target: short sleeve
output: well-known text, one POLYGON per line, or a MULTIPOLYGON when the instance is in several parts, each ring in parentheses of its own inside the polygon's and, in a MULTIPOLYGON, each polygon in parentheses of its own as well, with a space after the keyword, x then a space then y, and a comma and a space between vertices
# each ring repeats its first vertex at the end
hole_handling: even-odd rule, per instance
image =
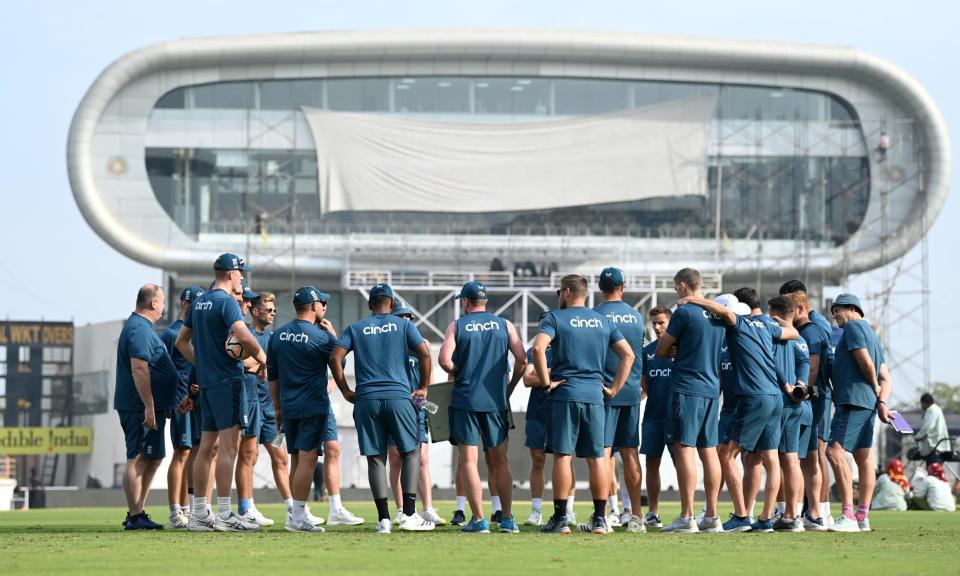
POLYGON ((533 352, 532 348, 526 351, 526 354, 527 362, 532 364, 534 360, 533 359, 533 352))
POLYGON ((413 323, 405 319, 406 337, 406 343, 408 349, 412 350, 418 347, 424 340, 419 331, 413 323))
POLYGON ((808 345, 801 337, 793 342, 795 349, 795 372, 798 381, 809 382, 810 370, 810 357, 808 345))
POLYGON ((325 365, 328 360, 333 350, 337 344, 337 340, 324 330, 318 330, 321 336, 318 348, 319 353, 325 365))
POLYGON ((351 325, 344 330, 336 344, 342 348, 349 353, 353 348, 353 326, 351 325))
POLYGON ((618 327, 611 322, 611 328, 609 339, 609 345, 611 346, 624 339, 624 337, 618 327))
POLYGON ((775 322, 767 322, 766 325, 769 330, 774 341, 779 341, 783 334, 782 328, 779 324, 775 322))
POLYGON ((142 326, 137 326, 129 332, 127 339, 127 353, 130 358, 137 358, 149 362, 153 359, 154 353, 151 339, 142 326))
POLYGON ((175 334, 172 330, 168 329, 163 332, 161 339, 168 353, 172 355, 175 345, 175 334))
POLYGON ((846 342, 846 346, 848 350, 854 350, 868 347, 867 346, 866 336, 862 325, 858 322, 849 322, 845 330, 846 342))
MULTIPOLYGON (((276 355, 272 354, 267 356, 267 364, 268 380, 271 381, 279 380, 280 373, 279 369, 279 365, 276 358, 276 355)), ((274 340, 278 338, 276 331, 270 338, 271 343, 270 345, 272 349, 274 345, 274 340)))
POLYGON ((682 306, 677 308, 671 317, 666 332, 674 338, 678 338, 682 335, 688 324, 689 312, 686 306, 682 306))
POLYGON ((549 336, 552 338, 556 338, 557 332, 556 318, 552 312, 542 319, 538 332, 549 336))
POLYGON ((223 300, 222 309, 222 314, 223 320, 226 326, 231 326, 238 321, 243 321, 243 316, 239 304, 232 298, 227 298, 223 300))

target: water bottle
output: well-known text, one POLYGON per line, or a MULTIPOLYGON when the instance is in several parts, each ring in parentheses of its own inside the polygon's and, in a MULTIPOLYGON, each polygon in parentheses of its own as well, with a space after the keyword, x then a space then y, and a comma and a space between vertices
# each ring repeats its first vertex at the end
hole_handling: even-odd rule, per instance
POLYGON ((277 435, 271 443, 273 447, 277 448, 281 447, 284 441, 285 434, 285 430, 284 425, 281 424, 277 435))
POLYGON ((415 405, 417 408, 421 408, 425 410, 431 414, 436 414, 439 409, 439 405, 423 398, 417 397, 415 400, 415 405))

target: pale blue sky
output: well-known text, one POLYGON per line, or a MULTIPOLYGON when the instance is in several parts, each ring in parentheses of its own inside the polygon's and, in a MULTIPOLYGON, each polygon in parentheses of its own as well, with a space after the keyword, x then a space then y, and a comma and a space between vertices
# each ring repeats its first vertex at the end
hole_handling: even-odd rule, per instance
MULTIPOLYGON (((793 3, 764 1, 690 2, 591 1, 378 2, 166 0, 162 2, 98 1, 38 1, 7 3, 4 7, 4 32, 0 39, 3 81, 0 97, 4 138, 0 138, 3 198, 7 213, 1 237, 5 248, 0 254, 0 317, 70 319, 83 323, 124 318, 130 310, 137 285, 160 280, 160 271, 137 264, 116 252, 92 232, 78 212, 66 179, 65 138, 74 109, 99 72, 122 54, 151 43, 182 37, 344 29, 486 27, 585 29, 798 42, 853 46, 887 58, 917 78, 929 91, 945 117, 955 149, 960 146, 960 87, 953 58, 960 52, 960 3, 925 1, 812 1, 793 3)), ((960 204, 954 191, 929 235, 932 298, 933 378, 960 383, 950 364, 953 338, 960 338, 960 319, 942 310, 960 278, 954 252, 960 241, 960 204)), ((960 154, 954 154, 953 189, 958 181, 960 154)))

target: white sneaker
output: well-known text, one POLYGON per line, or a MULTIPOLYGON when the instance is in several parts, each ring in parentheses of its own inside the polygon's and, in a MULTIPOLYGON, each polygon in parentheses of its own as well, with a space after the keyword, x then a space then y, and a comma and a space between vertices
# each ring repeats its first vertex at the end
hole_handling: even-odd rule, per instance
POLYGON ((620 521, 620 525, 624 526, 628 524, 632 517, 633 516, 631 512, 625 510, 620 516, 619 521, 620 521))
POLYGON ((309 506, 305 506, 305 513, 309 522, 315 526, 319 526, 325 523, 326 521, 324 518, 313 515, 310 510, 309 506))
POLYGON ((195 513, 191 514, 188 521, 187 530, 193 532, 211 532, 215 530, 214 525, 214 515, 208 512, 204 517, 200 517, 195 513))
POLYGON ((388 519, 383 519, 378 522, 376 529, 376 533, 381 534, 390 534, 392 531, 392 522, 388 519))
POLYGON ((704 517, 698 525, 698 529, 700 532, 711 533, 723 533, 724 531, 722 523, 719 516, 715 516, 711 517, 704 517))
POLYGON ((626 526, 626 531, 632 533, 646 533, 647 529, 645 525, 644 520, 636 516, 631 516, 631 518, 627 521, 626 526))
POLYGON ((611 528, 618 527, 622 526, 619 516, 616 514, 610 514, 606 516, 607 526, 611 528))
POLYGON ((364 519, 356 516, 342 506, 336 514, 330 514, 327 523, 330 526, 335 526, 339 525, 352 526, 360 525, 364 523, 364 519))
POLYGON ((177 513, 170 516, 168 520, 167 528, 172 529, 183 529, 188 527, 189 519, 185 513, 179 510, 177 513))
POLYGON ((576 514, 573 512, 568 512, 566 516, 566 521, 568 526, 571 526, 575 527, 579 526, 576 518, 576 514))
POLYGON ((804 515, 802 519, 803 527, 805 531, 819 532, 823 532, 828 530, 828 528, 823 521, 817 522, 812 520, 805 515, 804 515))
POLYGON ((447 525, 447 521, 433 508, 425 508, 422 515, 424 519, 430 522, 434 523, 435 526, 443 526, 447 525))
POLYGON ((288 513, 285 524, 285 530, 289 532, 303 532, 322 533, 326 531, 323 527, 312 524, 306 517, 301 520, 295 520, 292 514, 288 513))
POLYGON ((835 524, 835 518, 831 515, 826 516, 824 519, 824 524, 828 529, 832 528, 835 524))
POLYGON ((870 525, 869 518, 865 518, 857 522, 860 532, 871 532, 872 530, 870 525))
POLYGON ((701 524, 706 514, 706 509, 702 508, 694 517, 695 522, 699 526, 700 522, 701 524))
POLYGON ((531 511, 523 525, 530 526, 541 526, 543 521, 542 514, 542 510, 531 510, 531 511))
POLYGON ((246 520, 232 511, 226 519, 221 518, 220 514, 214 515, 213 527, 215 531, 226 532, 248 532, 260 530, 260 525, 246 520))
POLYGON ((695 518, 686 518, 678 517, 669 525, 661 529, 661 532, 693 533, 699 533, 698 525, 695 520, 695 518))
POLYGON ((399 526, 401 518, 402 518, 403 514, 402 515, 402 510, 398 509, 392 521, 392 525, 399 526))
POLYGON ((266 527, 274 525, 274 520, 268 518, 263 515, 259 510, 254 507, 250 508, 245 516, 245 517, 262 526, 266 527))
POLYGON ((857 521, 846 516, 842 515, 834 524, 833 526, 829 528, 829 531, 834 532, 861 532, 857 521))
POLYGON ((416 513, 410 516, 404 515, 401 516, 400 525, 399 524, 400 530, 407 531, 432 531, 435 527, 434 523, 426 520, 416 513))

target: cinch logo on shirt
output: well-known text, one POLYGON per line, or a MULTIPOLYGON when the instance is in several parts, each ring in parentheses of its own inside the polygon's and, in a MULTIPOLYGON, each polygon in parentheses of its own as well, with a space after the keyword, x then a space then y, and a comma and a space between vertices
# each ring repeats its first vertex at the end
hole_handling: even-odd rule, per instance
POLYGON ((637 324, 638 322, 637 317, 629 314, 607 314, 606 317, 616 324, 637 324))
POLYGON ((714 314, 704 309, 702 311, 704 318, 706 318, 710 320, 721 320, 721 319, 720 315, 714 314))
POLYGON ((499 330, 500 328, 499 323, 495 321, 491 320, 486 322, 472 322, 465 325, 465 330, 468 332, 479 332, 491 330, 499 330))
POLYGON ((761 329, 766 329, 766 325, 764 322, 756 320, 750 320, 752 321, 747 321, 755 327, 761 329))
POLYGON ((584 319, 577 317, 570 319, 569 323, 571 327, 578 328, 600 328, 604 325, 601 320, 597 318, 584 319))
POLYGON ((199 302, 194 305, 194 311, 200 311, 211 310, 214 304, 210 301, 205 302, 199 302))
POLYGON ((725 361, 720 363, 720 369, 724 371, 729 371, 733 369, 733 367, 732 362, 728 361, 725 361))
POLYGON ((281 333, 279 337, 281 341, 297 343, 308 343, 309 339, 308 335, 304 333, 281 333))
POLYGON ((650 378, 665 377, 669 377, 671 374, 671 368, 660 368, 658 369, 651 369, 648 373, 648 377, 650 378))
POLYGON ((362 333, 365 335, 377 335, 385 333, 394 332, 398 332, 398 326, 393 322, 382 325, 384 326, 368 326, 364 327, 362 333))

